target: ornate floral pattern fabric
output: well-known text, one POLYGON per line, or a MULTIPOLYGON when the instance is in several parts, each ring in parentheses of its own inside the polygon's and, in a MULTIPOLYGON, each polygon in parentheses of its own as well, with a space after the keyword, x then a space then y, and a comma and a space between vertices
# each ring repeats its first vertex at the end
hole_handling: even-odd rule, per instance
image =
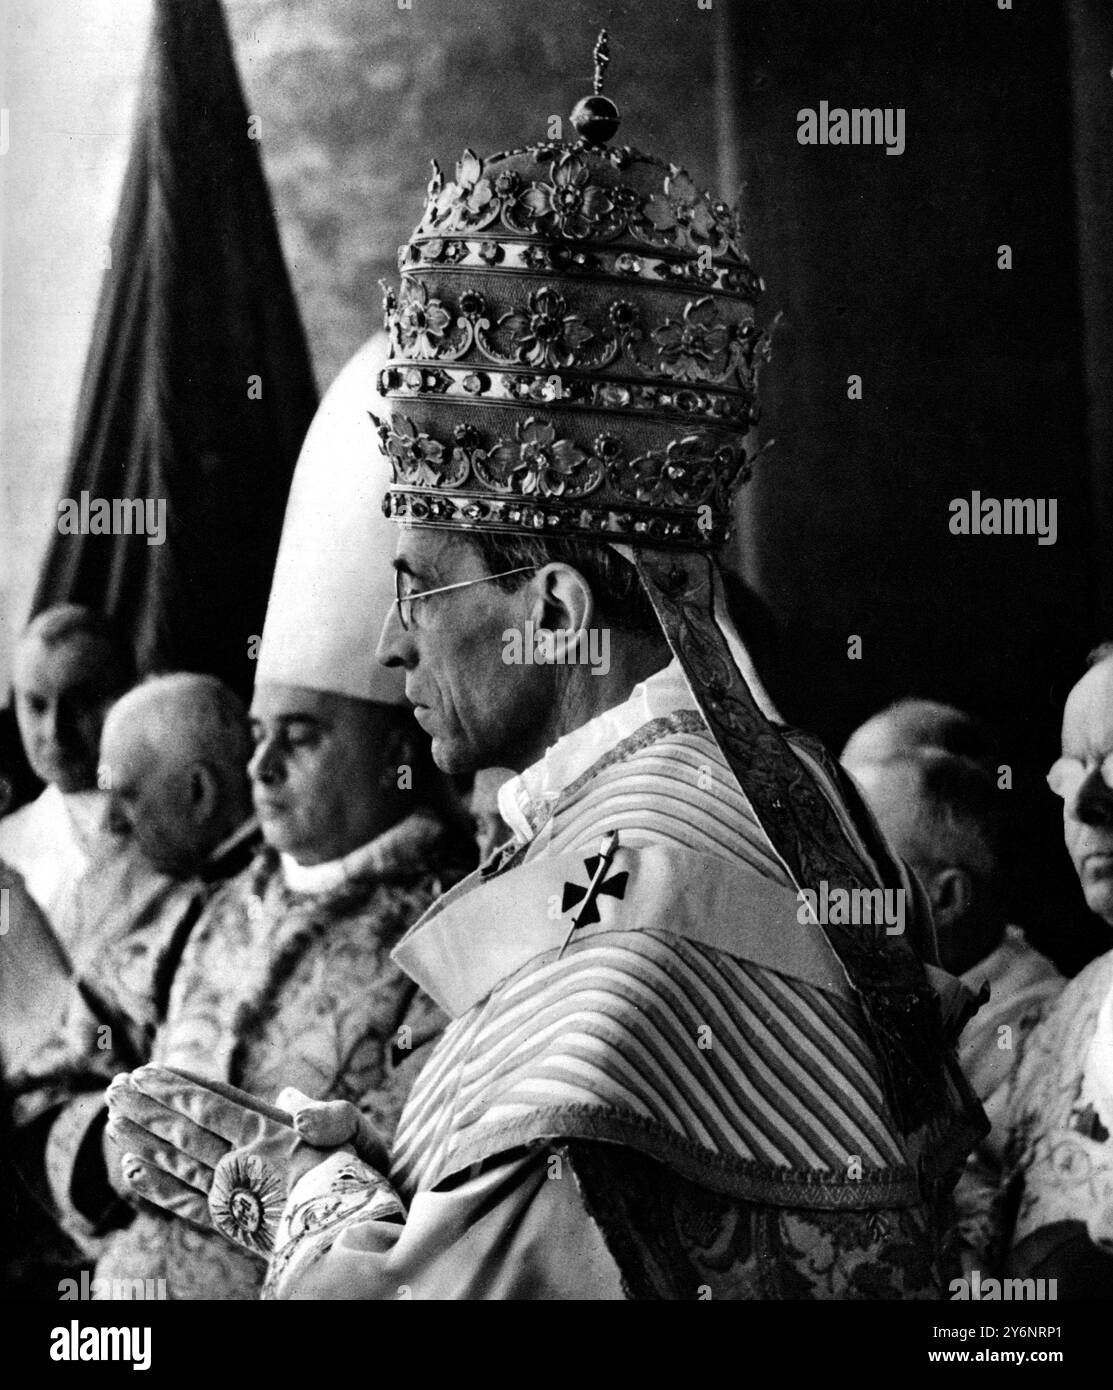
POLYGON ((1094 1058, 1093 1050, 1113 989, 1113 955, 1112 951, 1094 961, 1068 984, 1044 1020, 1030 1035, 1017 1076, 1008 1111, 1006 1177, 1016 1208, 1013 1246, 1047 1225, 1065 1221, 1083 1222, 1094 1240, 1113 1240, 1113 1115, 1108 1104, 1102 1109, 1087 1092, 1089 1081, 1106 1090, 1110 1085, 1109 1056, 1094 1058))
POLYGON ((157 1027, 165 1015, 170 985, 188 937, 213 893, 250 863, 261 840, 253 818, 216 850, 193 877, 179 881, 137 865, 135 851, 116 855, 91 867, 71 895, 83 949, 65 967, 75 967, 52 1013, 37 1012, 37 1032, 24 1041, 18 1074, 9 1074, 21 1162, 33 1187, 40 1189, 67 1233, 95 1254, 106 1223, 120 1218, 120 1207, 112 1191, 97 1182, 85 1185, 83 1206, 74 1205, 73 1190, 84 1145, 103 1112, 99 1096, 112 1076, 147 1061, 157 1027))
POLYGON ((686 1181, 659 1164, 629 1150, 583 1143, 568 1146, 568 1156, 586 1205, 616 1257, 628 1296, 640 1299, 695 1300, 767 1300, 929 1299, 940 1297, 940 1275, 923 1214, 907 1208, 866 1211, 823 1212, 740 1202, 686 1181))
POLYGON ((1004 1152, 1009 1140, 1008 1107, 1017 1075, 1030 1035, 1052 1006, 1066 983, 1049 961, 1028 945, 1020 929, 1010 926, 1002 943, 991 955, 963 975, 963 981, 976 992, 984 985, 990 989, 989 998, 965 1027, 960 1041, 959 1060, 991 1122, 992 1130, 971 1156, 956 1191, 959 1236, 974 1265, 984 1272, 996 1272, 1003 1258, 1007 1241, 1007 1204, 1001 1186, 1004 1152))
MULTIPOLYGON (((349 1099, 389 1135, 427 1046, 440 1032, 444 1018, 390 960, 390 950, 409 925, 438 894, 443 884, 429 862, 435 856, 439 829, 432 838, 419 836, 389 872, 351 880, 330 894, 295 894, 285 884, 277 855, 268 850, 215 898, 190 939, 173 984, 167 1018, 156 1037, 151 1061, 231 1083, 271 1102, 284 1086, 293 1086, 316 1099, 349 1099)), ((171 1298, 256 1298, 265 1265, 214 1231, 204 1231, 152 1209, 143 1209, 129 1228, 115 1235, 98 1266, 98 1275, 165 1279, 171 1298)))

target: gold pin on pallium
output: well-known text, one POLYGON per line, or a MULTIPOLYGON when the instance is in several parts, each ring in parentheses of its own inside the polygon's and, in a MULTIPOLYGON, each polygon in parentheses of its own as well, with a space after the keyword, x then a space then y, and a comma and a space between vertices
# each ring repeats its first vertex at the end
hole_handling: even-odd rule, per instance
POLYGON ((565 884, 562 912, 580 903, 579 911, 573 919, 568 932, 556 958, 560 960, 576 929, 582 925, 589 925, 601 919, 595 901, 601 892, 620 899, 624 896, 628 874, 625 870, 608 881, 604 880, 618 846, 618 831, 611 831, 606 833, 601 842, 598 856, 594 860, 590 858, 585 861, 585 867, 592 876, 586 890, 574 884, 565 884))

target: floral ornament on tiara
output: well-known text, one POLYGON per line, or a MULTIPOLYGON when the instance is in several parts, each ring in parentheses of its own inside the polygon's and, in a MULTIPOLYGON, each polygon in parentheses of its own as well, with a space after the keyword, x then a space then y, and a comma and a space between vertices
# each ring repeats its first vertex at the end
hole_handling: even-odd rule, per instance
MULTIPOLYGON (((659 187, 646 193, 627 185, 594 181, 589 163, 577 150, 558 144, 537 146, 535 158, 549 161, 549 178, 525 183, 514 170, 501 170, 491 178, 487 163, 468 148, 457 165, 455 180, 445 184, 435 160, 421 231, 442 234, 475 232, 499 223, 510 230, 579 242, 591 239, 608 240, 625 232, 644 244, 693 253, 706 249, 747 264, 737 211, 700 190, 682 167, 647 161, 663 171, 659 187)), ((629 150, 599 150, 592 154, 620 168, 644 158, 629 150)), ((427 242, 425 255, 435 260, 441 249, 427 242)), ((497 259, 496 243, 487 242, 487 254, 497 259)))
POLYGON ((678 166, 670 165, 661 194, 655 194, 647 203, 645 215, 655 232, 680 248, 697 252, 706 246, 715 254, 730 250, 742 259, 738 216, 725 203, 712 200, 707 194, 699 190, 685 171, 678 166))
POLYGON ((694 507, 706 502, 722 507, 741 464, 733 450, 725 447, 716 449, 697 434, 669 442, 666 450, 650 452, 628 461, 619 458, 608 469, 609 479, 618 490, 642 504, 659 507, 672 506, 694 507))
POLYGON ((499 327, 510 332, 515 359, 540 367, 548 366, 561 367, 572 365, 578 358, 578 349, 595 337, 580 315, 568 313, 565 298, 552 289, 547 287, 530 292, 528 312, 514 311, 500 317, 499 327))
POLYGON ((422 487, 457 487, 465 480, 468 470, 467 460, 458 458, 455 451, 446 458, 444 446, 426 433, 418 429, 412 419, 402 416, 390 421, 382 421, 372 415, 385 451, 391 461, 394 477, 422 487))
POLYGON ((568 439, 557 439, 555 427, 549 422, 531 416, 515 425, 516 442, 503 442, 490 451, 483 462, 476 461, 475 470, 481 480, 502 491, 511 491, 525 495, 537 494, 548 497, 584 495, 597 487, 602 478, 602 468, 586 451, 568 439))
POLYGON ((448 298, 432 297, 423 281, 404 275, 398 300, 388 298, 386 319, 398 355, 413 362, 461 362, 474 348, 491 364, 507 367, 526 365, 545 372, 570 368, 600 372, 624 356, 628 365, 651 375, 710 386, 728 384, 752 392, 755 362, 768 357, 768 337, 752 321, 737 323, 722 320, 718 300, 708 295, 685 302, 679 317, 668 316, 647 331, 640 322, 640 310, 628 299, 613 300, 593 323, 552 285, 530 291, 526 305, 510 308, 493 322, 488 298, 474 289, 464 290, 455 304, 448 298))
POLYGON ((719 381, 731 364, 727 354, 732 341, 730 328, 718 319, 715 301, 709 296, 685 304, 681 321, 668 319, 651 333, 661 371, 668 376, 687 381, 719 381))
POLYGON ((473 150, 466 149, 456 168, 456 178, 441 189, 435 188, 441 176, 439 169, 434 162, 435 175, 430 184, 430 193, 435 200, 432 221, 446 231, 478 230, 489 225, 499 215, 500 203, 490 180, 483 177, 483 163, 473 150))
POLYGON ((589 169, 577 155, 568 150, 552 165, 550 182, 535 182, 522 192, 508 211, 516 222, 533 223, 540 231, 556 234, 570 240, 580 240, 609 231, 615 204, 609 190, 601 185, 591 183, 589 169))
POLYGON ((439 345, 446 335, 452 323, 452 317, 439 299, 428 299, 428 292, 424 284, 407 282, 404 296, 396 311, 395 319, 401 348, 409 356, 421 359, 435 358, 439 345))

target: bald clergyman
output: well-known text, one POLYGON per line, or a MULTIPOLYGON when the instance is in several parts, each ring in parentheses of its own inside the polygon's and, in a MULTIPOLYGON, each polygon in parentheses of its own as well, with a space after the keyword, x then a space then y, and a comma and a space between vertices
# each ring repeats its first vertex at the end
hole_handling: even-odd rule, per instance
POLYGON ((127 851, 90 866, 74 885, 67 914, 75 922, 72 982, 53 1012, 41 1013, 36 1045, 26 1050, 9 1083, 17 1093, 18 1145, 24 1170, 70 1236, 95 1252, 100 1234, 129 1211, 111 1187, 103 1160, 104 1085, 116 1071, 145 1062, 165 1011, 179 960, 207 901, 249 863, 261 843, 245 770, 251 747, 246 712, 239 698, 213 675, 176 673, 148 679, 125 695, 108 712, 101 738, 100 778, 114 821, 124 835, 127 851))

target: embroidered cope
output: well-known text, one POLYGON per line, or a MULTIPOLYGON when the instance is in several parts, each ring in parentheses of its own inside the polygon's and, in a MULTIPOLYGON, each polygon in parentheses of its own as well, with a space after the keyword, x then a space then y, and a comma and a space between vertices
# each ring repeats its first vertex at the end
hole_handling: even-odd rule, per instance
POLYGON ((562 739, 539 763, 501 788, 500 809, 516 838, 430 909, 396 950, 395 958, 454 1018, 415 1085, 398 1126, 389 1181, 354 1159, 336 1156, 305 1175, 290 1194, 266 1288, 274 1296, 505 1298, 734 1297, 934 1296, 938 1289, 932 1212, 890 1116, 851 990, 821 932, 800 922, 795 890, 697 712, 675 663, 633 691, 629 701, 562 739), (597 923, 579 928, 565 952, 567 883, 585 887, 604 834, 618 832, 618 849, 607 872, 627 879, 596 899, 597 923))

